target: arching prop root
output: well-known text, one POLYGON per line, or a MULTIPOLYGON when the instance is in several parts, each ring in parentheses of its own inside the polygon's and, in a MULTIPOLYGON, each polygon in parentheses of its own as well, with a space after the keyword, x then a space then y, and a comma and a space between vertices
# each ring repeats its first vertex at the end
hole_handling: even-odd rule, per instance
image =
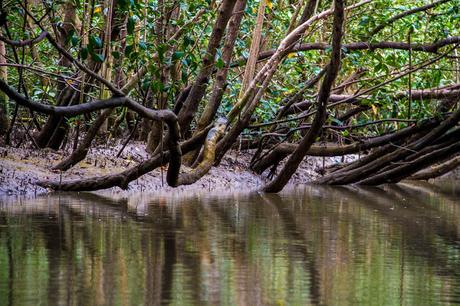
MULTIPOLYGON (((351 154, 355 154, 374 148, 393 142, 398 142, 424 130, 432 128, 436 125, 437 121, 433 119, 434 120, 429 120, 423 121, 413 126, 407 127, 393 133, 377 137, 364 140, 346 145, 312 145, 306 155, 315 156, 341 156, 351 154)), ((256 162, 254 164, 252 168, 256 173, 260 174, 273 165, 277 164, 290 154, 297 148, 296 144, 283 143, 277 146, 269 153, 256 162)))
POLYGON ((71 155, 66 158, 53 167, 54 170, 58 170, 65 171, 77 164, 85 158, 91 146, 93 140, 96 136, 100 128, 109 116, 110 116, 114 109, 110 108, 104 110, 96 119, 88 131, 80 145, 71 153, 71 155))
POLYGON ((415 135, 404 143, 398 145, 392 144, 387 145, 385 150, 382 148, 377 151, 386 151, 382 154, 363 163, 362 162, 351 168, 346 167, 318 180, 316 183, 337 185, 352 184, 377 185, 387 183, 396 183, 427 167, 444 160, 458 153, 459 148, 457 144, 460 133, 460 128, 455 127, 460 118, 460 110, 457 110, 438 125, 430 130, 424 135, 415 135))
MULTIPOLYGON (((108 99, 89 102, 77 105, 67 106, 54 106, 42 104, 28 99, 16 91, 0 79, 0 89, 11 99, 21 105, 46 114, 75 116, 96 111, 103 109, 108 109, 120 106, 125 106, 139 114, 141 116, 153 120, 165 122, 168 128, 168 137, 167 146, 169 150, 169 165, 167 175, 167 181, 170 186, 174 186, 176 184, 180 169, 182 152, 179 144, 180 134, 180 129, 176 115, 172 111, 166 110, 152 110, 147 108, 128 97, 124 96, 114 96, 108 99)), ((115 187, 118 183, 122 189, 125 184, 124 177, 119 177, 116 181, 115 187)))
POLYGON ((220 117, 217 121, 214 127, 208 132, 202 153, 202 159, 199 163, 195 168, 188 172, 179 174, 178 180, 176 186, 185 185, 189 185, 194 183, 200 179, 209 172, 214 162, 215 158, 215 153, 217 145, 218 140, 223 136, 227 123, 226 119, 220 117))
MULTIPOLYGON (((161 166, 169 164, 171 156, 170 151, 165 151, 162 155, 158 154, 151 158, 138 164, 134 167, 119 173, 85 179, 60 182, 58 181, 39 181, 36 185, 56 191, 92 191, 116 187, 127 190, 129 183, 161 166)), ((219 134, 223 132, 218 128, 221 126, 215 127, 214 133, 210 133, 211 125, 190 139, 180 144, 180 149, 184 154, 199 147, 207 138, 208 140, 204 147, 208 147, 208 156, 211 157, 215 148, 214 142, 218 140, 219 134)), ((199 179, 198 175, 205 175, 210 170, 204 171, 209 160, 204 158, 201 169, 194 175, 195 181, 199 179)), ((178 177, 177 182, 181 181, 185 182, 186 178, 178 177)), ((177 183, 173 186, 179 186, 177 183)))
MULTIPOLYGON (((127 189, 130 182, 155 169, 163 165, 169 164, 168 173, 170 173, 171 162, 171 154, 169 150, 153 157, 146 161, 142 162, 136 166, 120 173, 86 179, 62 182, 52 181, 44 181, 36 182, 39 186, 57 191, 91 191, 116 187, 123 189, 127 189)), ((191 172, 179 174, 176 180, 172 185, 174 187, 193 184, 209 172, 214 161, 215 153, 217 142, 223 135, 227 123, 225 119, 219 119, 213 128, 208 127, 191 139, 181 144, 179 150, 186 153, 196 148, 204 141, 203 158, 201 162, 191 172)))

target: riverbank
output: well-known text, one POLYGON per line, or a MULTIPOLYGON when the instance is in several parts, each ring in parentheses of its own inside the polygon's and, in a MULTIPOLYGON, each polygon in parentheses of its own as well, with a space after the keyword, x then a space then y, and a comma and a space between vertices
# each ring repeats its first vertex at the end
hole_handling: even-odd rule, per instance
MULTIPOLYGON (((6 147, 0 148, 0 195, 32 195, 46 193, 47 190, 36 185, 35 182, 42 180, 66 181, 111 174, 120 172, 135 165, 140 162, 149 158, 148 154, 145 150, 145 145, 140 142, 134 142, 126 147, 118 159, 116 156, 122 145, 104 146, 93 147, 85 160, 66 172, 54 171, 51 167, 70 154, 69 152, 48 150, 48 149, 41 150, 6 147)), ((128 194, 134 192, 181 191, 198 190, 254 190, 260 188, 267 181, 266 174, 258 175, 249 170, 248 166, 253 153, 252 151, 230 151, 218 167, 213 167, 208 174, 194 184, 172 188, 167 185, 165 179, 165 169, 157 169, 130 183, 128 191, 117 188, 110 188, 102 193, 128 194)), ((291 180, 291 184, 306 183, 318 177, 317 170, 323 167, 323 157, 308 157, 291 180)), ((324 158, 324 165, 336 164, 342 161, 341 157, 324 158)), ((349 156, 344 159, 348 161, 354 160, 355 156, 349 156)))

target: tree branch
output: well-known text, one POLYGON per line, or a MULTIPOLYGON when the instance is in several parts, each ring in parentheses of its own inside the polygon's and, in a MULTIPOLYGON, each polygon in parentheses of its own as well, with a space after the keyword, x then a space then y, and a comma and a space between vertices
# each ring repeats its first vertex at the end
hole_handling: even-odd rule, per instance
POLYGON ((181 163, 181 158, 182 154, 178 142, 180 138, 180 129, 178 124, 177 117, 171 110, 152 110, 141 105, 128 97, 114 97, 104 100, 98 100, 93 102, 76 105, 66 106, 55 106, 42 104, 37 102, 31 101, 16 91, 0 79, 0 90, 4 92, 8 97, 20 105, 39 112, 47 114, 51 114, 65 116, 75 116, 103 109, 121 106, 125 106, 136 112, 143 117, 158 121, 163 121, 168 125, 169 133, 168 145, 171 157, 167 175, 167 181, 170 186, 176 186, 181 163))
POLYGON ((49 32, 43 31, 40 35, 32 39, 24 40, 21 41, 17 40, 11 40, 5 37, 1 36, 0 37, 0 41, 2 41, 9 45, 16 47, 20 47, 29 46, 33 45, 41 41, 47 37, 48 33, 49 32))

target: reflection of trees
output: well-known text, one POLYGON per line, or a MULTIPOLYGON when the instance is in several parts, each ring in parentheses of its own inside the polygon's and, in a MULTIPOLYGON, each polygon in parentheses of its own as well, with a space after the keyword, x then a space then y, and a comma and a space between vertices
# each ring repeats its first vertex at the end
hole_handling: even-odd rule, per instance
MULTIPOLYGON (((13 258, 12 249, 12 239, 10 234, 9 231, 6 231, 6 249, 7 253, 8 269, 8 287, 7 285, 8 294, 7 292, 8 298, 8 306, 13 305, 13 301, 14 277, 14 269, 15 263, 13 258)), ((8 225, 8 220, 5 214, 6 213, 0 213, 1 219, 2 220, 1 224, 8 225)))
POLYGON ((458 254, 459 229, 457 224, 450 222, 446 222, 445 219, 439 217, 440 213, 435 206, 429 206, 427 197, 419 194, 415 194, 407 190, 402 191, 399 187, 391 186, 386 191, 379 187, 360 187, 353 190, 349 187, 339 187, 342 193, 348 197, 354 202, 361 204, 368 207, 386 219, 401 227, 402 238, 408 247, 404 248, 408 252, 407 256, 420 256, 424 258, 424 262, 435 268, 435 271, 438 275, 451 278, 456 284, 460 284, 460 261, 451 261, 445 252, 450 249, 458 254))
POLYGON ((287 236, 290 241, 293 241, 297 243, 289 243, 289 251, 293 253, 293 258, 302 258, 303 265, 310 278, 309 287, 309 292, 310 302, 315 305, 319 305, 321 300, 320 285, 320 278, 315 256, 314 252, 310 248, 311 246, 304 235, 304 231, 299 230, 297 222, 285 204, 286 204, 280 196, 276 194, 270 194, 263 197, 266 203, 275 206, 278 212, 287 236))
POLYGON ((132 208, 126 199, 116 200, 91 194, 67 194, 34 200, 33 205, 19 207, 0 205, 2 223, 9 226, 0 228, 0 259, 0 283, 9 284, 8 296, 2 295, 2 304, 21 305, 28 299, 39 299, 49 304, 83 305, 184 303, 203 304, 265 304, 283 300, 289 303, 333 304, 338 302, 375 301, 362 289, 377 286, 392 291, 391 285, 381 283, 387 277, 382 269, 383 259, 402 267, 395 272, 401 294, 388 300, 396 303, 405 298, 404 287, 425 285, 420 279, 433 269, 437 281, 448 277, 452 285, 460 285, 458 250, 458 226, 448 214, 457 210, 454 198, 436 201, 439 194, 429 189, 430 196, 416 188, 348 188, 315 186, 281 195, 231 195, 218 197, 191 197, 179 199, 158 198, 150 203, 142 214, 132 208), (25 284, 34 289, 24 296, 18 294, 20 286, 25 284), (418 272, 418 257, 429 266, 418 272), (379 271, 379 275, 369 275, 367 271, 379 271), (31 265, 42 265, 34 270, 31 265))
POLYGON ((379 212, 396 220, 400 220, 400 223, 405 227, 404 232, 411 233, 415 236, 426 238, 424 249, 429 248, 430 240, 430 235, 434 234, 442 238, 444 242, 458 249, 460 240, 458 224, 450 222, 443 212, 439 210, 439 206, 430 205, 426 197, 416 192, 410 192, 407 190, 403 190, 399 187, 392 186, 388 190, 384 190, 378 187, 360 188, 359 193, 367 199, 366 204, 379 208, 379 212), (393 204, 393 208, 388 206, 393 204))

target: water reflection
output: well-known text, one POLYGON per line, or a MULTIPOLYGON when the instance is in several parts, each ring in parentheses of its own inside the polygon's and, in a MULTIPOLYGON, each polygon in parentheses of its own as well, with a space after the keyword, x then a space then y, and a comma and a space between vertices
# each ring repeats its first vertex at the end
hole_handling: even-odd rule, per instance
POLYGON ((126 199, 113 199, 86 193, 53 195, 30 200, 0 200, 0 305, 154 305, 158 304, 297 305, 437 305, 460 302, 460 208, 459 203, 460 195, 455 183, 432 184, 418 183, 410 185, 388 186, 384 188, 328 187, 311 186, 295 188, 280 195, 248 194, 154 196, 140 195, 126 199))

